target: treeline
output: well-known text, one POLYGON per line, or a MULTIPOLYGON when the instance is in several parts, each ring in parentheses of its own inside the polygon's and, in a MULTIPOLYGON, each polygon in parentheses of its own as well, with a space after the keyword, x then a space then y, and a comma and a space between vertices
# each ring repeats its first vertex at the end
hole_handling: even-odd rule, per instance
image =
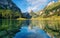
POLYGON ((15 11, 8 9, 0 9, 0 19, 15 19, 21 17, 22 17, 22 15, 19 11, 15 11))

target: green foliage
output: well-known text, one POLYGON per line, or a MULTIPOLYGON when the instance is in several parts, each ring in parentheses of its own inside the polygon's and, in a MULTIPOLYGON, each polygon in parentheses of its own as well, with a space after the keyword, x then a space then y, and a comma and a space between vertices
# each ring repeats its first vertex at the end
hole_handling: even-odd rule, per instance
POLYGON ((0 14, 1 16, 0 17, 7 19, 13 19, 21 17, 21 13, 19 11, 15 11, 8 9, 0 9, 0 14))
POLYGON ((22 21, 16 20, 9 19, 11 20, 7 19, 1 19, 0 22, 0 38, 13 38, 14 35, 18 32, 20 27, 21 27, 22 21))
MULTIPOLYGON (((51 4, 51 5, 47 6, 43 10, 39 11, 36 13, 37 17, 43 17, 46 18, 46 17, 51 17, 51 16, 60 16, 60 2, 56 2, 51 4), (42 12, 42 13, 41 12, 42 12), (41 14, 40 14, 41 13, 41 14)), ((33 14, 33 13, 32 13, 33 14)), ((33 16, 33 15, 32 15, 33 16)), ((35 16, 36 17, 36 16, 35 16)))
POLYGON ((60 2, 55 2, 57 3, 54 3, 46 7, 45 10, 51 10, 49 11, 54 10, 60 8, 60 2))
POLYGON ((55 2, 57 3, 54 3, 44 8, 45 13, 47 17, 52 15, 52 16, 55 15, 60 16, 60 6, 60 2, 55 2), (50 15, 50 13, 54 13, 52 14, 50 15), (58 10, 59 8, 59 11, 56 10, 58 10))

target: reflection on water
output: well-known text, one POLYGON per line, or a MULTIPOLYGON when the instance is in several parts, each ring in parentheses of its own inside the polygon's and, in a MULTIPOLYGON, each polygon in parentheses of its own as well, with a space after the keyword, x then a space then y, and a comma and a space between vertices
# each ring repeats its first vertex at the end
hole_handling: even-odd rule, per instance
POLYGON ((0 20, 1 24, 0 22, 0 38, 13 38, 11 37, 18 38, 52 38, 57 37, 55 38, 60 38, 60 20, 0 20))
POLYGON ((36 27, 33 27, 32 29, 28 27, 22 27, 20 30, 22 31, 18 32, 14 38, 50 38, 44 31, 36 27))
POLYGON ((22 21, 14 20, 4 19, 0 19, 0 23, 1 21, 0 26, 0 38, 11 38, 16 34, 14 33, 18 32, 20 27, 22 23, 22 21))
POLYGON ((21 26, 29 26, 29 25, 31 21, 29 20, 24 20, 21 26))

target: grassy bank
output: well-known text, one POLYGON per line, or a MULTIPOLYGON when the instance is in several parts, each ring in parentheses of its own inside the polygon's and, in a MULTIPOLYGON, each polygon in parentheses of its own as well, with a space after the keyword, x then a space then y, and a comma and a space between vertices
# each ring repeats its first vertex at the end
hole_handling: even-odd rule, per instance
POLYGON ((28 19, 22 18, 17 18, 17 20, 26 20, 28 19))
POLYGON ((43 18, 43 17, 31 18, 31 19, 19 18, 16 20, 60 20, 60 16, 53 16, 51 17, 43 18))
POLYGON ((54 17, 42 18, 38 17, 36 18, 31 18, 31 20, 60 20, 60 17, 54 17))

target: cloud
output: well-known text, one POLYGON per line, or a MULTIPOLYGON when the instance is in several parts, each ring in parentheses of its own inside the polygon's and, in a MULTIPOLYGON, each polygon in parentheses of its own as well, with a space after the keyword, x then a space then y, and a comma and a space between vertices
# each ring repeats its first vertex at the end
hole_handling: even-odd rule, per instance
POLYGON ((41 5, 45 5, 48 0, 27 0, 28 4, 30 5, 27 9, 28 11, 33 10, 34 11, 38 9, 38 7, 43 6, 41 5))
POLYGON ((43 3, 47 1, 48 0, 27 0, 28 3, 31 4, 43 3))
POLYGON ((36 7, 28 7, 27 10, 29 12, 32 10, 36 10, 38 6, 34 6, 36 7))

